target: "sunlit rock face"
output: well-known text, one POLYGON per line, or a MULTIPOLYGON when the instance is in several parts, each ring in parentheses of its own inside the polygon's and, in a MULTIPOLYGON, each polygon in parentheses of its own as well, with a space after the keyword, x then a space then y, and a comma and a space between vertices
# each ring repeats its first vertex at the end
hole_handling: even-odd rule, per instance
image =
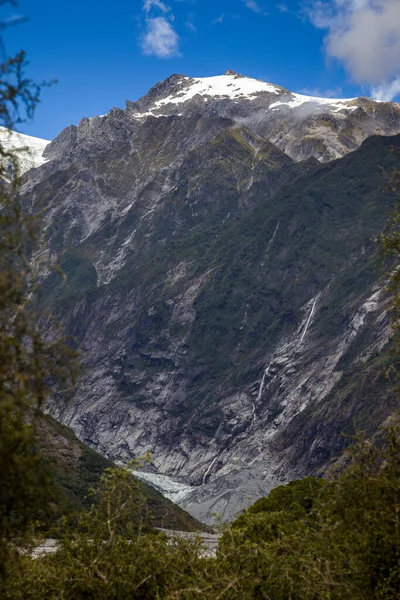
POLYGON ((58 261, 68 279, 64 283, 56 272, 43 277, 41 306, 51 308, 80 348, 84 368, 74 403, 52 407, 55 414, 71 426, 85 442, 116 461, 125 462, 150 450, 153 461, 147 477, 202 520, 211 520, 214 512, 227 519, 284 480, 318 472, 338 455, 349 441, 339 433, 351 434, 358 425, 372 432, 391 412, 394 402, 385 385, 382 352, 390 336, 383 282, 377 266, 374 238, 383 228, 394 201, 385 191, 385 176, 397 166, 393 147, 400 147, 400 107, 396 104, 374 102, 368 99, 332 100, 303 97, 273 85, 230 73, 216 78, 194 79, 176 75, 158 85, 139 101, 65 129, 44 151, 45 164, 26 173, 23 190, 27 206, 42 210, 46 235, 45 253, 58 261))

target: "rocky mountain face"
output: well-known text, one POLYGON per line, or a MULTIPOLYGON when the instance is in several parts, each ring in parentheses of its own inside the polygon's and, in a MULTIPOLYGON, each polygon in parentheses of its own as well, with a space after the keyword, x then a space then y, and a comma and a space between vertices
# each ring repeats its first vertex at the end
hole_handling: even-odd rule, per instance
POLYGON ((281 482, 319 471, 349 443, 340 433, 352 433, 358 426, 373 431, 390 413, 396 400, 384 375, 390 333, 383 282, 377 264, 374 237, 381 232, 395 200, 384 190, 387 176, 399 163, 393 148, 400 147, 400 105, 367 99, 333 100, 304 97, 276 86, 230 73, 202 80, 173 75, 136 102, 68 128, 44 149, 45 164, 26 173, 23 190, 27 207, 43 211, 46 241, 43 252, 58 261, 67 277, 65 283, 57 272, 44 276, 41 304, 51 309, 79 344, 84 370, 74 403, 53 408, 53 412, 95 450, 122 463, 150 451, 154 462, 144 476, 201 520, 211 521, 213 512, 227 519, 281 482))

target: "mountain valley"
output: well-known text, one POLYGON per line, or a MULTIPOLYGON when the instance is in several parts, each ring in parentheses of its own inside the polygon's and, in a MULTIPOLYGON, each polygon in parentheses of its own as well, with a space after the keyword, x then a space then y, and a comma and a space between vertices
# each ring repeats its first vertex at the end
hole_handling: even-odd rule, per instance
POLYGON ((216 512, 226 521, 280 483, 310 474, 318 474, 340 454, 357 428, 373 433, 393 411, 398 402, 385 373, 392 361, 385 281, 377 259, 376 237, 383 231, 396 199, 386 187, 389 175, 397 169, 400 144, 400 105, 363 98, 340 100, 308 97, 227 71, 223 76, 199 79, 175 75, 154 87, 142 99, 66 129, 40 152, 38 166, 24 173, 22 194, 26 209, 43 213, 44 245, 38 258, 58 262, 67 280, 56 271, 43 273, 40 307, 51 311, 76 341, 84 368, 74 401, 51 407, 51 414, 74 429, 79 438, 104 456, 122 463, 151 451, 152 463, 143 476, 163 491, 169 477, 170 496, 199 520, 211 523, 216 512))

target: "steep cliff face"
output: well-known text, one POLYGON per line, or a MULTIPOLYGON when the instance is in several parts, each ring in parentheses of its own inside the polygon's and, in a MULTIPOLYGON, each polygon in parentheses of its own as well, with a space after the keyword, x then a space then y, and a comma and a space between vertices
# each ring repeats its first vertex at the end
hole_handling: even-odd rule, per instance
POLYGON ((400 137, 368 137, 373 133, 392 134, 400 131, 400 106, 361 99, 342 101, 304 98, 277 87, 232 74, 209 81, 173 76, 136 103, 66 129, 45 149, 46 164, 28 173, 23 190, 28 205, 45 211, 46 252, 57 259, 68 278, 65 284, 55 272, 44 279, 42 305, 51 307, 81 348, 84 371, 74 404, 53 411, 97 451, 122 462, 151 450, 153 456, 152 477, 162 487, 161 473, 183 484, 178 501, 203 521, 216 512, 228 518, 279 482, 320 469, 345 446, 339 431, 352 432, 357 425, 373 427, 387 417, 395 400, 385 391, 386 404, 374 403, 372 395, 381 393, 382 353, 390 335, 382 280, 376 268, 373 238, 382 230, 394 200, 384 191, 386 176, 398 163, 392 148, 400 146, 400 137), (362 377, 361 394, 351 386, 362 377), (344 157, 325 164, 331 157, 344 157))

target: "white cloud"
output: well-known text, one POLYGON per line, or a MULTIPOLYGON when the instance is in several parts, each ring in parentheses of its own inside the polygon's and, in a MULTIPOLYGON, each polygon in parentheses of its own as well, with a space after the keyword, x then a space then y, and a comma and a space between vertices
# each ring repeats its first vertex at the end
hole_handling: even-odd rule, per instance
POLYGON ((169 20, 164 17, 156 17, 146 19, 146 32, 142 40, 141 45, 143 53, 147 55, 153 55, 159 58, 169 58, 175 56, 179 56, 179 37, 169 20))
POLYGON ((242 0, 246 7, 252 11, 259 14, 263 14, 264 16, 268 16, 267 15, 255 0, 242 0))
POLYGON ((354 81, 358 83, 371 85, 377 94, 383 94, 388 99, 392 99, 398 92, 398 83, 400 72, 400 0, 313 0, 309 14, 312 21, 317 27, 329 30, 325 40, 325 48, 327 56, 337 59, 342 62, 354 81))
POLYGON ((371 91, 371 96, 376 100, 386 101, 390 101, 398 95, 400 94, 400 78, 396 78, 395 80, 390 83, 377 86, 372 86, 371 91))
POLYGON ((179 37, 173 25, 174 17, 169 6, 161 0, 143 0, 143 10, 145 14, 145 31, 140 41, 142 52, 146 55, 152 55, 161 58, 169 58, 175 56, 179 56, 179 37))
POLYGON ((245 6, 254 12, 258 13, 262 11, 261 10, 255 0, 243 0, 245 6))
POLYGON ((154 8, 161 10, 163 13, 167 13, 170 9, 160 0, 144 0, 143 8, 146 13, 148 13, 154 8))

